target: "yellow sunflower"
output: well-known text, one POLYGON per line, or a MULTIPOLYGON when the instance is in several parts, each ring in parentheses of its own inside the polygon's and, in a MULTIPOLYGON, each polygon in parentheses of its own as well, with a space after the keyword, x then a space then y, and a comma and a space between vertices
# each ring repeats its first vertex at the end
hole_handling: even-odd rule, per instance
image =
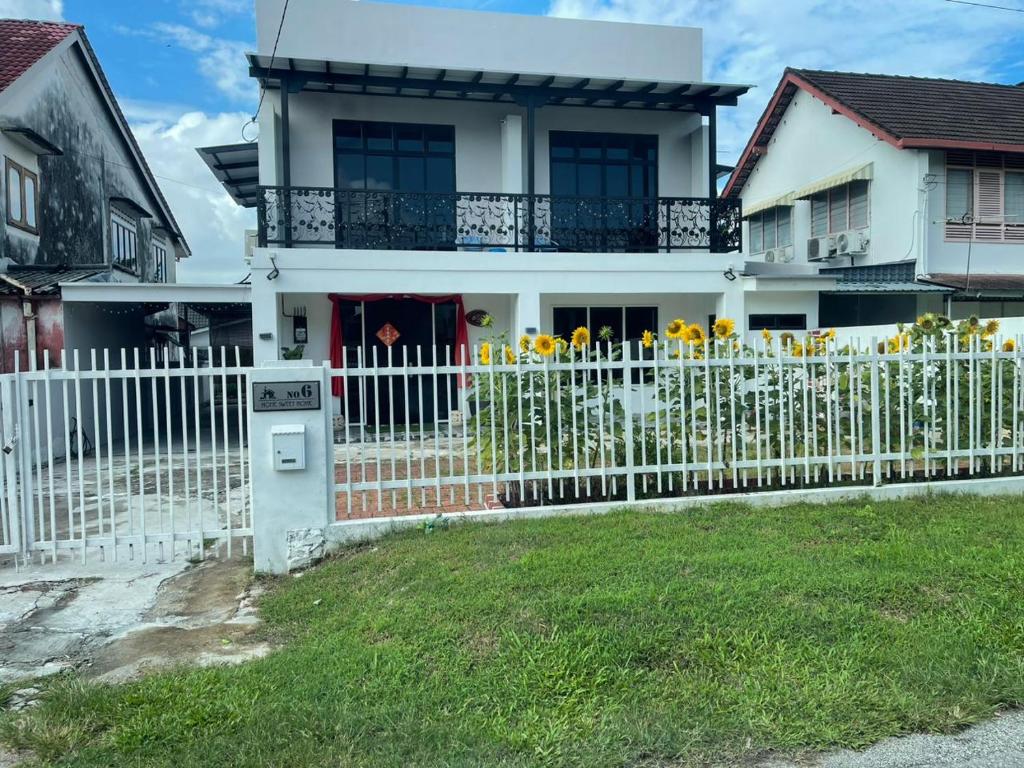
POLYGON ((804 345, 800 342, 794 342, 791 347, 790 351, 793 356, 798 357, 804 357, 804 345))
POLYGON ((1011 352, 1015 351, 1016 345, 1015 341, 1012 339, 1008 339, 1004 341, 1002 347, 1002 351, 1007 352, 1011 352))
POLYGON ((726 339, 732 335, 735 329, 735 323, 733 320, 726 318, 718 318, 713 325, 713 334, 719 339, 726 339))
POLYGON ((651 348, 654 343, 654 337, 653 333, 649 330, 645 330, 642 335, 641 340, 644 348, 651 348))
POLYGON ((578 351, 582 350, 585 347, 589 346, 591 337, 588 328, 581 326, 575 329, 571 338, 572 346, 578 351))
POLYGON ((559 354, 563 354, 569 349, 569 344, 564 339, 560 337, 556 337, 556 341, 557 349, 559 354))
POLYGON ((761 334, 762 338, 766 344, 771 344, 772 340, 773 340, 773 336, 769 329, 763 328, 761 334))
POLYGON ((484 342, 480 348, 480 361, 482 365, 489 366, 492 362, 492 347, 490 343, 484 342))
POLYGON ((529 335, 524 334, 519 337, 519 347, 521 352, 525 353, 529 351, 531 345, 531 341, 529 335))
POLYGON ((670 339, 687 341, 687 327, 684 320, 676 318, 669 323, 666 328, 666 334, 670 339))
POLYGON ((556 346, 555 338, 548 334, 538 334, 534 340, 533 347, 536 352, 541 355, 546 357, 550 356, 554 353, 556 346))
POLYGON ((688 340, 691 344, 696 345, 703 346, 706 339, 706 335, 702 326, 698 323, 694 323, 687 327, 688 340))
POLYGON ((990 337, 996 334, 999 330, 1000 325, 998 320, 992 319, 985 323, 982 333, 983 337, 990 337))
POLYGON ((830 341, 834 341, 836 338, 836 330, 834 327, 829 329, 829 330, 824 336, 830 341))
POLYGON ((506 345, 504 347, 504 356, 506 364, 511 365, 515 364, 516 360, 516 356, 514 352, 510 346, 506 345))

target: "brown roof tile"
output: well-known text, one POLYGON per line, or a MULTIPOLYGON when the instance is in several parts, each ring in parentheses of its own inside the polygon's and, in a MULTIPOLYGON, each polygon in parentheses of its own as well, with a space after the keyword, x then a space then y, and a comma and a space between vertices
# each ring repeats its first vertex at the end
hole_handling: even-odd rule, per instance
POLYGON ((4 90, 16 80, 37 61, 79 27, 72 24, 26 20, 0 19, 0 50, 4 51, 0 59, 0 91, 4 90))

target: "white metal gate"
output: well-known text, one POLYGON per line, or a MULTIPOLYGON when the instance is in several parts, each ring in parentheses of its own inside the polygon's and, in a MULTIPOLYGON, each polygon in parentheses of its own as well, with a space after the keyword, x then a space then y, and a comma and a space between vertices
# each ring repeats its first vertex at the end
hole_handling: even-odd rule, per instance
POLYGON ((247 550, 252 531, 249 489, 248 432, 245 396, 247 370, 239 364, 239 350, 192 349, 187 355, 174 348, 71 351, 57 368, 46 355, 41 369, 0 376, 0 434, 3 440, 0 504, 0 555, 49 562, 68 555, 85 561, 92 556, 104 560, 203 557, 210 543, 222 541, 229 552, 240 543, 247 550))

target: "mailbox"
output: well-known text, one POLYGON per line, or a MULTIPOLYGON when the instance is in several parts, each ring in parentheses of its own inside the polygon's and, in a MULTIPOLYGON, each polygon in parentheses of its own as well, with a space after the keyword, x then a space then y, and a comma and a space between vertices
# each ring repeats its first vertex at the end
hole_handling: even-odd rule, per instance
POLYGON ((305 470, 305 426, 300 424, 273 426, 271 432, 274 470, 279 471, 305 470))

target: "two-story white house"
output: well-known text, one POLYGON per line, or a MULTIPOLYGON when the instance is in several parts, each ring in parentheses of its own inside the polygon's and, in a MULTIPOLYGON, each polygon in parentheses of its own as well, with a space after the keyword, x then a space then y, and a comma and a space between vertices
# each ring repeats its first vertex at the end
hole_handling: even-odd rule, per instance
POLYGON ((567 338, 577 325, 609 326, 617 340, 636 338, 676 317, 705 324, 709 317, 740 310, 740 202, 717 197, 716 118, 719 108, 733 106, 747 87, 704 82, 702 75, 702 34, 700 29, 585 21, 336 0, 284 4, 283 0, 256 0, 258 50, 249 56, 250 70, 265 92, 259 116, 258 152, 250 144, 200 150, 240 203, 257 206, 259 232, 251 264, 255 357, 268 360, 301 342, 306 358, 340 362, 343 343, 354 365, 358 355, 399 364, 405 354, 449 354, 489 333, 553 332, 567 338), (493 330, 473 326, 485 312, 496 321, 493 330))
POLYGON ((42 365, 44 351, 53 365, 61 366, 63 350, 94 347, 143 345, 159 340, 160 329, 175 330, 176 312, 157 313, 158 305, 138 302, 128 306, 101 306, 91 302, 65 302, 62 285, 82 283, 174 283, 176 260, 189 256, 189 248, 127 124, 81 25, 23 20, 0 20, 0 280, 0 369, 12 371, 17 352, 22 366, 42 365))
POLYGON ((723 195, 743 201, 747 329, 874 325, 912 320, 923 311, 949 312, 955 319, 974 314, 990 317, 1024 315, 1024 87, 924 78, 787 69, 750 139, 723 195))

